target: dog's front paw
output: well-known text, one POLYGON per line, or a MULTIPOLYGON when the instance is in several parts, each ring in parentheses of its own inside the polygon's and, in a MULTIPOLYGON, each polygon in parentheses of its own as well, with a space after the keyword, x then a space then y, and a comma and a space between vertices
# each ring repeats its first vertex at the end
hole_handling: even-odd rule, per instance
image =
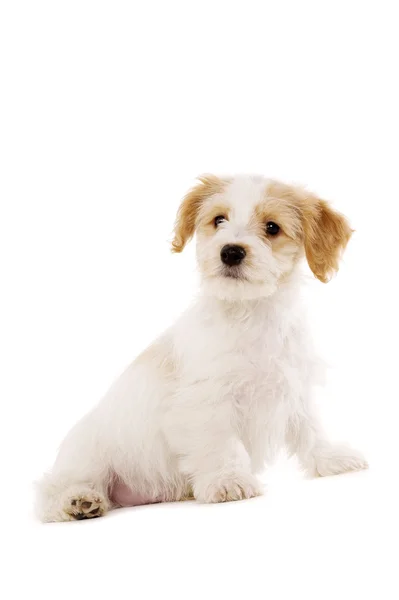
POLYGON ((83 520, 103 516, 107 510, 107 502, 103 495, 91 489, 87 489, 79 493, 74 493, 66 499, 63 509, 65 513, 69 518, 69 520, 83 520))
POLYGON ((344 446, 336 446, 323 449, 323 451, 316 456, 316 467, 317 473, 321 476, 326 476, 335 475, 347 472, 360 470, 368 468, 368 463, 361 453, 351 448, 344 446))
POLYGON ((245 474, 234 474, 227 476, 222 476, 218 478, 206 481, 201 481, 194 485, 194 496, 198 501, 206 503, 216 503, 248 499, 262 494, 262 489, 257 479, 251 475, 245 474))

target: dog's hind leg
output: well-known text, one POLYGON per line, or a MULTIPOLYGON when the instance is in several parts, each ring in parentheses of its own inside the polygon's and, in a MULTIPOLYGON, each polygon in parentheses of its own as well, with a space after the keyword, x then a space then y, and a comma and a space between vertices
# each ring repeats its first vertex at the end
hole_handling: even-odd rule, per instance
POLYGON ((109 503, 106 492, 100 484, 89 481, 83 481, 76 483, 71 483, 72 479, 65 474, 60 473, 56 475, 52 474, 46 475, 38 485, 38 494, 36 508, 37 515, 44 522, 70 521, 87 519, 102 516, 106 513, 109 507, 109 503))
POLYGON ((52 471, 44 476, 42 480, 37 484, 37 492, 36 511, 39 518, 45 522, 80 520, 103 516, 111 506, 108 496, 110 474, 105 447, 100 441, 98 433, 95 428, 95 423, 91 423, 92 415, 88 415, 73 428, 64 441, 52 471))

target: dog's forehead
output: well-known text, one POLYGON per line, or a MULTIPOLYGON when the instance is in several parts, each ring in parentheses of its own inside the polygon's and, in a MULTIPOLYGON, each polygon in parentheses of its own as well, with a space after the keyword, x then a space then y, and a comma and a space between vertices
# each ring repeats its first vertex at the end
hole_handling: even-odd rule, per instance
POLYGON ((261 201, 265 199, 266 189, 269 181, 260 176, 236 176, 230 183, 225 190, 224 197, 232 211, 234 219, 243 222, 248 222, 255 208, 261 201))

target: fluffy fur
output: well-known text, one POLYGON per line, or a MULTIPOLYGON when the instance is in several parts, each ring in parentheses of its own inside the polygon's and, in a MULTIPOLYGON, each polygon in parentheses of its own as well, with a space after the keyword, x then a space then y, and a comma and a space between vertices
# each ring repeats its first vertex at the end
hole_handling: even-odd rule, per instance
POLYGON ((339 258, 352 233, 346 219, 322 200, 300 188, 253 176, 222 178, 204 175, 183 200, 177 218, 172 249, 179 253, 196 232, 198 261, 202 278, 202 292, 194 305, 127 369, 96 408, 75 426, 64 441, 53 469, 39 484, 37 510, 42 521, 63 521, 100 516, 113 507, 163 501, 181 500, 193 496, 201 502, 219 502, 252 497, 262 492, 256 476, 283 446, 297 455, 303 467, 311 474, 324 476, 367 467, 364 458, 351 448, 333 446, 324 436, 312 403, 312 389, 319 376, 319 368, 308 336, 299 293, 300 284, 299 265, 304 255, 316 277, 325 283, 338 268, 339 258), (246 256, 240 265, 228 266, 221 261, 221 249, 227 244, 237 244, 245 250, 246 256), (281 228, 277 235, 267 233, 267 222, 275 222, 281 228))

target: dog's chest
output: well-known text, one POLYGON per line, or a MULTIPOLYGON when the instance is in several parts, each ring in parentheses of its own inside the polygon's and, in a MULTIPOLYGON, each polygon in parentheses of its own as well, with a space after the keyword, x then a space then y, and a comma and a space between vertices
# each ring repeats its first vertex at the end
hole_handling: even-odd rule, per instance
POLYGON ((248 315, 226 316, 213 316, 193 323, 190 339, 185 339, 184 362, 184 373, 195 380, 212 379, 228 386, 234 395, 253 395, 257 389, 262 388, 264 392, 267 387, 274 388, 292 378, 294 371, 301 368, 304 356, 300 331, 295 316, 290 313, 283 315, 273 313, 265 315, 260 311, 248 315))
POLYGON ((195 312, 180 326, 176 341, 182 365, 181 382, 184 389, 195 390, 207 401, 226 403, 231 409, 229 418, 250 456, 255 470, 260 469, 265 460, 271 459, 275 450, 283 445, 288 421, 296 412, 301 411, 313 360, 312 350, 308 346, 308 337, 302 311, 286 306, 269 306, 260 304, 246 313, 228 314, 195 312))

